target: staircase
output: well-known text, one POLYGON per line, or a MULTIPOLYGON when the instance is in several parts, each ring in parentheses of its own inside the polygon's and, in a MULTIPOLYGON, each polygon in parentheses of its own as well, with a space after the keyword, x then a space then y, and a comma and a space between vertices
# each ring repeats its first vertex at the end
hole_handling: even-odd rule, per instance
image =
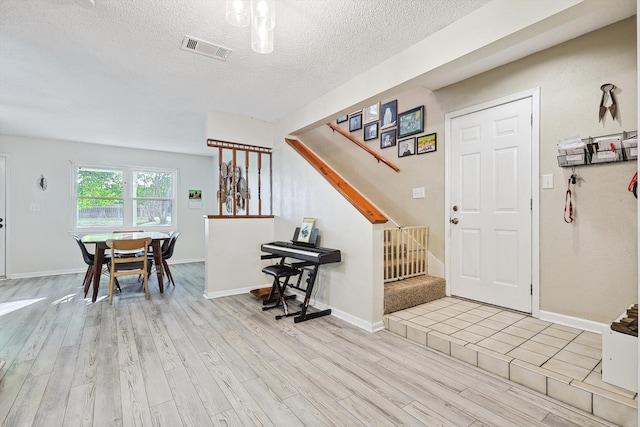
POLYGON ((419 227, 403 227, 384 230, 384 275, 385 279, 384 296, 384 314, 388 314, 438 299, 445 296, 445 279, 427 275, 427 264, 428 242, 428 227, 421 226, 419 227))

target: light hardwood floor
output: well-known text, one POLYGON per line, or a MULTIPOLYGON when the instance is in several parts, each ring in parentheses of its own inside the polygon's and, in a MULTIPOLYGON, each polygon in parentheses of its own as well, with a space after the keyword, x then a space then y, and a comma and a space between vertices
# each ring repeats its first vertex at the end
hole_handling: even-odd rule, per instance
MULTIPOLYGON (((81 274, 4 281, 0 283, 0 303, 41 298, 38 302, 0 316, 0 358, 7 362, 0 373, 0 418, 3 426, 262 426, 530 426, 601 426, 609 424, 563 404, 385 331, 369 334, 330 315, 295 325, 292 318, 274 320, 275 311, 261 312, 261 303, 249 294, 210 300, 203 298, 204 268, 203 263, 172 265, 176 286, 167 286, 164 296, 158 293, 155 276, 150 280, 151 299, 146 301, 141 287, 133 277, 122 279, 123 293, 115 295, 112 307, 104 298, 93 304, 82 299, 81 274)), ((106 286, 101 286, 100 297, 106 295, 106 286)))

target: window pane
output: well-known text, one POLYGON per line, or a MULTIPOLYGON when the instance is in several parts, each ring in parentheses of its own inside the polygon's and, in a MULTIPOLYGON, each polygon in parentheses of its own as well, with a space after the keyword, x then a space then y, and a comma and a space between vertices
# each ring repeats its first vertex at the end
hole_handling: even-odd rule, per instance
POLYGON ((138 226, 170 226, 172 223, 172 200, 152 200, 134 199, 134 223, 138 226))
POLYGON ((77 173, 77 197, 118 198, 123 198, 123 171, 92 169, 79 167, 77 173))
POLYGON ((141 198, 173 198, 173 189, 172 174, 168 172, 158 172, 138 171, 134 173, 133 179, 134 185, 134 197, 141 198))
POLYGON ((123 200, 105 199, 78 199, 78 210, 77 214, 78 222, 77 226, 80 228, 85 227, 107 227, 111 228, 123 226, 123 200))

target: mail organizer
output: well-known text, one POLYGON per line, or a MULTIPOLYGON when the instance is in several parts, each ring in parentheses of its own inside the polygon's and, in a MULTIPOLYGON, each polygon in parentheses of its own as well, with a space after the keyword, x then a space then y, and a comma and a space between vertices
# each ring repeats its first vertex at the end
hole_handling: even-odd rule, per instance
POLYGON ((638 158, 637 135, 637 131, 619 133, 618 134, 587 138, 571 137, 561 141, 558 145, 558 152, 557 159, 559 167, 569 167, 634 160, 638 158))

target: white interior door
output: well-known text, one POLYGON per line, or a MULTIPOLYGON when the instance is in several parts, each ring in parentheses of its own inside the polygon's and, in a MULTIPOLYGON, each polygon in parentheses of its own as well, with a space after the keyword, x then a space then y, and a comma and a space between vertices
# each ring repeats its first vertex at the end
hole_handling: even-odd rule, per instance
POLYGON ((0 278, 6 278, 6 204, 7 184, 6 186, 7 178, 6 157, 0 155, 0 278))
POLYGON ((531 184, 532 162, 532 98, 525 98, 457 117, 451 119, 450 192, 450 294, 530 313, 532 310, 532 189, 531 184))

